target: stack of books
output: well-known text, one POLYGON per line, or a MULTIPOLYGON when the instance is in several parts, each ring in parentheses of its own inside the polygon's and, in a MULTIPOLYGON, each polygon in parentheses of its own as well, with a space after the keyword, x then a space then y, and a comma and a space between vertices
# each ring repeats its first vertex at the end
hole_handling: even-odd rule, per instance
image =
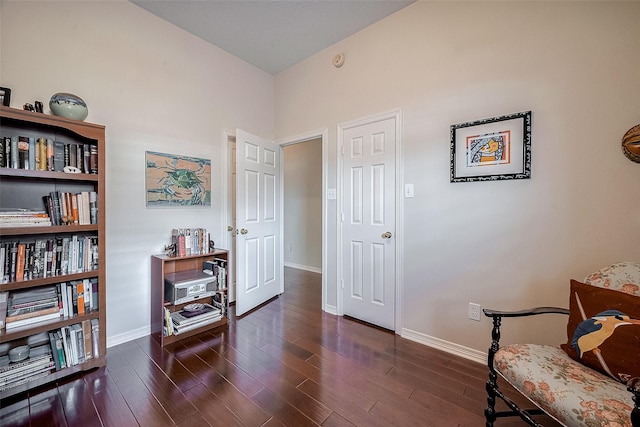
POLYGON ((17 227, 40 226, 51 226, 52 224, 49 215, 44 211, 25 209, 0 209, 0 227, 17 227))
POLYGON ((8 357, 4 356, 0 358, 0 392, 49 375, 55 367, 49 346, 40 346, 40 347, 31 348, 29 358, 19 362, 9 363, 8 357))
POLYGON ((171 322, 168 333, 169 335, 173 334, 178 335, 181 333, 194 329, 219 321, 222 317, 222 313, 220 309, 208 304, 191 304, 180 310, 170 314, 171 322))
POLYGON ((34 323, 55 319, 59 319, 61 314, 57 290, 56 285, 27 289, 19 291, 10 292, 7 304, 7 311, 5 321, 5 326, 7 330, 14 328, 33 324, 34 323))

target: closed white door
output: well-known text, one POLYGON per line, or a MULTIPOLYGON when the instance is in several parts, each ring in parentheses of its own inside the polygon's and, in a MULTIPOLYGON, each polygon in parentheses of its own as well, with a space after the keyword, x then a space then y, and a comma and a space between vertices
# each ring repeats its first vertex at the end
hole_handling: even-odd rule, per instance
POLYGON ((284 291, 280 265, 280 218, 279 151, 275 143, 237 129, 236 136, 236 254, 236 314, 241 315, 284 291))
POLYGON ((396 131, 397 121, 394 116, 343 128, 342 133, 342 181, 343 185, 342 210, 342 301, 344 314, 395 331, 396 267, 395 263, 396 241, 395 235, 396 213, 396 131))

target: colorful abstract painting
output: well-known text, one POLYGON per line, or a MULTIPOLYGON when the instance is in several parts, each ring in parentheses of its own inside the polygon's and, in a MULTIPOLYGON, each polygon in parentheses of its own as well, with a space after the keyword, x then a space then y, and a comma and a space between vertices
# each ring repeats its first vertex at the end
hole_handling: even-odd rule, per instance
POLYGON ((146 206, 211 206, 211 161, 206 159, 147 151, 145 155, 146 165, 146 206))
POLYGON ((467 166, 471 167, 504 164, 509 164, 510 160, 510 131, 508 130, 494 133, 470 136, 466 138, 467 150, 467 166))

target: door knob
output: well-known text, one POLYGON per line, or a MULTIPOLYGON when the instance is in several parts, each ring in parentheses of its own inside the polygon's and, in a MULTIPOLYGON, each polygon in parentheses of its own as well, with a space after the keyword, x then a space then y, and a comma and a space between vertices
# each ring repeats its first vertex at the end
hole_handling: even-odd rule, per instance
POLYGON ((228 226, 227 229, 227 231, 232 232, 234 230, 233 226, 228 226))
POLYGON ((248 232, 249 231, 243 228, 240 231, 240 232, 242 235, 246 235, 248 232))
POLYGON ((383 236, 380 236, 384 239, 388 239, 392 237, 392 233, 388 231, 381 235, 383 236))

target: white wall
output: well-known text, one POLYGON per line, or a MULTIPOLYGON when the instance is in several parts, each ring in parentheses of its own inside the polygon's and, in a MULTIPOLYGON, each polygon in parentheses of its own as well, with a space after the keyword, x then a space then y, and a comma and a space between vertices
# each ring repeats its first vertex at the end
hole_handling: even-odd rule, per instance
MULTIPOLYGON (((330 128, 328 187, 336 188, 336 126, 341 123, 401 107, 404 114, 403 182, 415 184, 415 198, 404 200, 404 238, 400 243, 404 257, 403 271, 402 326, 404 334, 453 343, 484 352, 489 344, 490 322, 483 318, 480 324, 467 319, 467 303, 474 302, 489 307, 505 309, 544 305, 568 306, 568 279, 580 277, 618 260, 640 260, 640 198, 638 194, 640 166, 626 159, 620 149, 622 135, 640 119, 640 2, 419 2, 276 75, 276 136, 282 138, 325 127, 330 128), (452 124, 528 110, 533 110, 532 179, 503 182, 449 183, 449 131, 452 124), (333 68, 332 56, 343 51, 347 58, 343 68, 333 68)), ((540 340, 551 344, 565 340, 566 318, 550 317, 534 326, 528 321, 515 320, 504 332, 505 340, 540 340)), ((328 259, 328 305, 336 305, 336 258, 328 259)), ((329 254, 336 245, 336 221, 329 222, 329 254)), ((329 199, 329 219, 336 219, 336 202, 329 199)))
POLYGON ((285 265, 318 272, 322 272, 322 139, 316 139, 283 147, 284 202, 284 237, 283 235, 285 265))
POLYGON ((12 88, 12 107, 19 108, 26 102, 41 100, 46 104, 53 93, 61 91, 77 94, 87 102, 89 109, 87 121, 106 125, 107 144, 107 334, 109 346, 148 333, 150 322, 150 255, 159 253, 170 240, 170 229, 177 227, 207 227, 217 244, 226 238, 223 221, 224 159, 223 130, 239 128, 272 139, 274 135, 274 98, 273 77, 127 2, 5 2, 1 3, 1 47, 0 86, 12 88), (210 208, 145 208, 144 167, 145 149, 212 159, 212 204, 210 208))

